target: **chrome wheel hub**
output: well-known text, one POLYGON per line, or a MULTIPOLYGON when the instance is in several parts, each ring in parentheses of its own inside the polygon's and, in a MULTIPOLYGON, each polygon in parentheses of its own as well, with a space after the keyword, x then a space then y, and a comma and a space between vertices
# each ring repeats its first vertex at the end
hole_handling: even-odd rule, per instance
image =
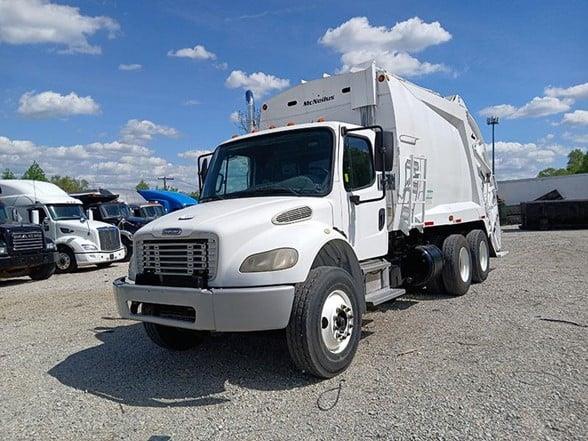
POLYGON ((480 266, 481 270, 485 272, 487 270, 489 261, 489 256, 488 247, 485 241, 481 241, 479 246, 480 266))
POLYGON ((57 259, 56 263, 57 267, 61 270, 65 270, 66 269, 70 266, 71 260, 68 254, 66 253, 60 252, 57 259))
POLYGON ((471 259, 469 254, 467 248, 464 247, 460 249, 459 256, 459 268, 460 276, 463 282, 467 282, 469 280, 471 268, 471 259))
POLYGON ((353 321, 353 308, 350 300, 347 294, 339 289, 331 292, 323 304, 320 323, 321 337, 328 350, 333 353, 340 353, 346 348, 350 341, 354 326, 353 321))

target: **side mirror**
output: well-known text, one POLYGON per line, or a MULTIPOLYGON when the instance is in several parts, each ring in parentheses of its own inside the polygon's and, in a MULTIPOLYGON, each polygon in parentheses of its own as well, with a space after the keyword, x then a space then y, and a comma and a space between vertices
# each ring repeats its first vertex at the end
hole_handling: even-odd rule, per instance
POLYGON ((376 131, 375 144, 375 165, 376 171, 384 172, 387 171, 392 171, 393 167, 394 145, 394 133, 390 131, 376 131))
POLYGON ((35 209, 33 210, 31 210, 31 223, 39 225, 40 223, 40 217, 39 210, 35 209))
POLYGON ((209 163, 209 159, 214 153, 208 153, 198 157, 198 174, 199 192, 202 193, 203 186, 208 170, 209 163))

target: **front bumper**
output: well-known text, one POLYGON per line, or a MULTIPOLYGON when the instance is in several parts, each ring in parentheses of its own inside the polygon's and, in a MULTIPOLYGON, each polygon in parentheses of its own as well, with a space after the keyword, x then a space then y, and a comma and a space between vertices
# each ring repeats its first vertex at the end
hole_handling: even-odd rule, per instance
POLYGON ((52 249, 31 254, 19 254, 0 257, 0 271, 9 271, 34 268, 42 265, 55 263, 56 253, 52 249))
POLYGON ((215 288, 205 289, 136 285, 123 277, 114 281, 114 295, 120 317, 181 328, 227 332, 257 331, 264 330, 282 329, 286 327, 289 320, 294 297, 294 285, 247 288, 215 288), (130 306, 132 302, 191 307, 195 312, 194 322, 184 320, 151 316, 132 312, 130 306))
POLYGON ((125 255, 125 248, 120 249, 115 251, 99 251, 95 252, 75 253, 76 260, 78 267, 93 265, 110 262, 118 261, 124 259, 125 255))

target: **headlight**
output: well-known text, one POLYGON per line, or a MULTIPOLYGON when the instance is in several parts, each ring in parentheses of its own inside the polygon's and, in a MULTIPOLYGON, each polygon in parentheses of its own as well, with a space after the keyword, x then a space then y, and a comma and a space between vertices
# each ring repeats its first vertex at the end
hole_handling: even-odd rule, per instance
POLYGON ((246 273, 249 272, 261 272, 281 270, 293 267, 298 262, 298 252, 292 248, 280 248, 265 252, 251 255, 244 260, 240 267, 240 272, 246 273))
POLYGON ((51 241, 52 242, 47 242, 46 245, 46 249, 49 250, 56 250, 56 248, 55 243, 51 241))
POLYGON ((81 244, 82 248, 86 251, 97 251, 98 249, 95 245, 91 244, 81 244))
POLYGON ((0 255, 7 255, 8 253, 7 246, 5 242, 4 241, 0 241, 0 255))

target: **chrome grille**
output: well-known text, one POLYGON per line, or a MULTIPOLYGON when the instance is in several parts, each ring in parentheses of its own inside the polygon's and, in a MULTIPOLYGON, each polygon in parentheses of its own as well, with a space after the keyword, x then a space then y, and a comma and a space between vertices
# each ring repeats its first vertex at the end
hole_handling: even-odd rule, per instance
POLYGON ((210 280, 216 275, 217 245, 216 238, 160 239, 137 241, 136 248, 142 250, 137 255, 137 268, 139 273, 149 273, 159 275, 177 275, 182 276, 207 275, 210 280))
POLYGON ((12 233, 12 242, 14 251, 18 252, 21 251, 29 251, 43 249, 44 247, 43 234, 39 231, 32 232, 16 232, 12 233))
POLYGON ((101 251, 113 251, 121 249, 120 234, 119 229, 115 227, 98 227, 100 246, 101 251))

